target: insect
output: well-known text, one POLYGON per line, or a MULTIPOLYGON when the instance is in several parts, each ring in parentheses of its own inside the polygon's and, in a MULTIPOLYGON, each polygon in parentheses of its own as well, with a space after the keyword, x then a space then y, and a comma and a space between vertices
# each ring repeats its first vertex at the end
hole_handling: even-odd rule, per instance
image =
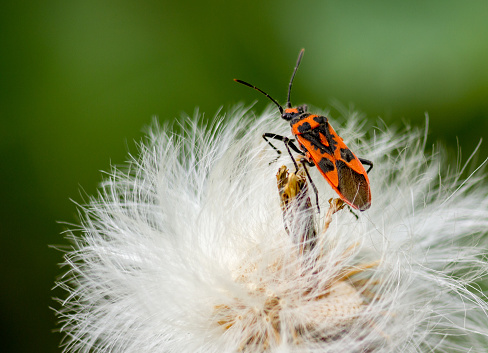
MULTIPOLYGON (((298 165, 290 149, 306 158, 301 162, 317 167, 319 171, 344 202, 356 209, 363 211, 371 207, 371 193, 368 175, 374 165, 371 161, 357 157, 346 145, 342 139, 334 130, 328 121, 327 117, 315 114, 308 113, 306 105, 292 107, 290 99, 292 84, 305 50, 301 49, 288 88, 287 102, 285 109, 274 99, 264 91, 242 80, 233 79, 237 82, 252 88, 260 92, 270 99, 278 108, 283 119, 289 121, 294 139, 272 133, 264 133, 263 137, 274 150, 281 153, 268 139, 275 139, 283 142, 291 157, 298 172, 298 165), (369 166, 367 172, 363 165, 369 166), (298 142, 298 148, 293 142, 298 142)), ((320 213, 318 203, 318 191, 305 167, 307 176, 316 194, 317 207, 320 213)))

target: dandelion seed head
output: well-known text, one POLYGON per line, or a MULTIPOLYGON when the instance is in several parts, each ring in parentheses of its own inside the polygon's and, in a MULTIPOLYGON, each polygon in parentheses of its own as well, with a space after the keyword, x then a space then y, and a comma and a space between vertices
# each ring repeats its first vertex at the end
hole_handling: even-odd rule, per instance
POLYGON ((260 138, 265 131, 287 136, 289 127, 269 110, 254 119, 247 109, 238 106, 206 128, 197 117, 187 118, 180 129, 153 124, 137 153, 125 167, 114 168, 101 186, 99 193, 80 209, 81 226, 67 233, 74 246, 65 255, 65 274, 58 284, 68 292, 58 312, 65 335, 64 348, 66 352, 440 352, 482 351, 488 344, 488 323, 486 298, 478 285, 486 280, 486 235, 488 228, 488 192, 477 173, 466 181, 459 180, 459 173, 448 172, 442 152, 424 153, 424 133, 411 129, 398 133, 385 127, 377 128, 371 138, 365 135, 364 122, 356 113, 344 114, 344 125, 331 121, 356 155, 374 160, 375 166, 369 178, 373 197, 370 210, 356 214, 326 201, 337 196, 317 171, 311 168, 310 173, 318 189, 321 214, 316 214, 313 193, 305 194, 301 205, 298 197, 291 197, 291 203, 283 203, 284 184, 307 186, 307 179, 298 184, 291 159, 285 154, 276 160, 276 153, 260 138))

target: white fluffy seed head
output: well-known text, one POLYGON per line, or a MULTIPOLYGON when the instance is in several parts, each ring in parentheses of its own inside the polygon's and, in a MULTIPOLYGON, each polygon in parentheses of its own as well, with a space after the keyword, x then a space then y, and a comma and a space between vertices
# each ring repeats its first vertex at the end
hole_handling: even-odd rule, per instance
MULTIPOLYGON (((289 126, 269 111, 253 120, 247 109, 236 107, 210 127, 202 127, 198 117, 185 121, 181 135, 155 123, 126 168, 114 168, 101 187, 99 194, 80 210, 82 226, 68 234, 74 246, 65 256, 66 273, 60 284, 68 293, 59 310, 66 352, 395 352, 482 352, 488 345, 488 323, 486 298, 477 285, 483 284, 488 267, 485 261, 485 239, 488 228, 488 192, 475 175, 466 181, 460 181, 457 173, 448 172, 442 153, 424 154, 424 137, 419 131, 408 129, 399 134, 385 128, 375 130, 371 137, 364 136, 363 121, 354 113, 344 117, 345 125, 330 122, 355 154, 373 161, 375 166, 369 176, 372 190, 372 206, 368 211, 354 214, 346 208, 326 217, 328 199, 336 195, 314 167, 309 170, 320 195, 321 215, 310 216, 310 208, 295 213, 287 227, 281 206, 276 174, 283 164, 293 171, 294 167, 286 151, 275 163, 276 154, 261 137, 265 131, 288 135, 289 126), (313 223, 316 236, 314 246, 306 248, 293 237, 309 231, 313 223)), ((315 197, 309 192, 313 211, 315 197)))

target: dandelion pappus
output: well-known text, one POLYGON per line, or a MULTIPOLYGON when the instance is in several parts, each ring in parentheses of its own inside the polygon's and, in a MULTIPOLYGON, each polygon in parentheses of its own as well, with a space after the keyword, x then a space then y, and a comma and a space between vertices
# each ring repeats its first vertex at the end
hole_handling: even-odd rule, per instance
MULTIPOLYGON (((319 171, 344 202, 356 209, 363 211, 371 207, 371 193, 369 179, 367 175, 374 165, 371 161, 358 157, 351 151, 329 123, 327 117, 315 114, 308 113, 306 105, 292 107, 290 99, 292 84, 303 55, 305 49, 301 49, 289 85, 286 105, 285 109, 275 100, 264 91, 242 80, 233 79, 237 82, 252 88, 260 92, 270 99, 278 108, 283 119, 290 122, 291 129, 294 139, 272 133, 266 133, 262 136, 277 152, 282 153, 267 139, 275 139, 283 142, 294 163, 296 170, 298 170, 298 165, 290 149, 304 156, 306 160, 301 162, 317 167, 319 171), (363 164, 369 166, 366 172, 363 164), (295 139, 298 144, 298 148, 294 143, 295 139)), ((318 191, 305 167, 306 174, 316 194, 317 207, 320 213, 318 202, 318 191)))

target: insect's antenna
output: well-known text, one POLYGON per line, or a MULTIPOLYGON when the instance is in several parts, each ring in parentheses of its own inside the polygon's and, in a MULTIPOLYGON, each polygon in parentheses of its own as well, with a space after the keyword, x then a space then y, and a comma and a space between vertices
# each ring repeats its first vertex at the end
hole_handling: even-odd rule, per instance
POLYGON ((234 79, 234 81, 235 81, 242 84, 252 88, 260 92, 270 99, 274 104, 276 104, 282 116, 283 114, 283 109, 281 105, 269 95, 267 93, 260 89, 244 81, 238 79, 234 79))
POLYGON ((287 108, 291 108, 291 90, 293 81, 296 73, 299 66, 304 53, 304 49, 301 49, 301 50, 298 57, 297 62, 292 75, 289 85, 287 100, 287 104, 286 106, 287 108))

